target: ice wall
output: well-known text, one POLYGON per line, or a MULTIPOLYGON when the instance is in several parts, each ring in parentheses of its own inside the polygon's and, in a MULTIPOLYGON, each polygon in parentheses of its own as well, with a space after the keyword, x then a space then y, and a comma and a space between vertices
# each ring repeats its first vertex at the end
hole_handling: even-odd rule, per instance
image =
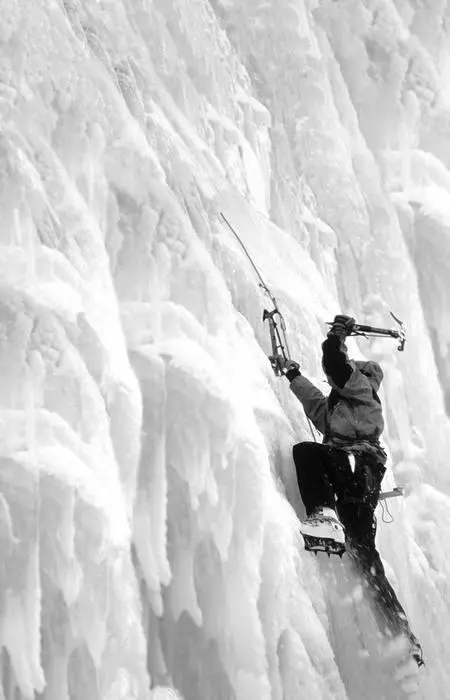
POLYGON ((309 437, 304 417, 286 385, 271 374, 267 333, 261 321, 265 299, 247 259, 218 216, 222 210, 237 228, 285 314, 292 353, 312 379, 322 382, 319 353, 326 322, 340 309, 375 325, 387 325, 391 308, 409 327, 408 345, 402 356, 389 341, 361 342, 353 351, 383 361, 386 444, 391 459, 385 486, 405 485, 407 497, 392 507, 396 523, 379 526, 379 545, 392 580, 423 643, 427 664, 417 697, 442 700, 448 693, 450 519, 449 514, 449 364, 450 177, 449 4, 443 0, 275 0, 3 0, 0 15, 0 286, 0 696, 8 700, 119 700, 144 699, 225 700, 372 699, 401 700, 405 696, 388 668, 382 668, 373 625, 346 563, 321 566, 303 552, 297 524, 302 512, 290 456, 292 443, 309 437))

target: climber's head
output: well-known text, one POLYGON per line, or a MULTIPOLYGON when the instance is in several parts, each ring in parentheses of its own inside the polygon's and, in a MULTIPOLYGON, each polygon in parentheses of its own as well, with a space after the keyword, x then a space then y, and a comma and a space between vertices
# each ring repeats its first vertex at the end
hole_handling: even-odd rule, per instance
POLYGON ((383 379, 383 372, 380 366, 377 362, 371 361, 355 361, 356 368, 364 375, 368 378, 372 387, 377 392, 379 388, 383 379))

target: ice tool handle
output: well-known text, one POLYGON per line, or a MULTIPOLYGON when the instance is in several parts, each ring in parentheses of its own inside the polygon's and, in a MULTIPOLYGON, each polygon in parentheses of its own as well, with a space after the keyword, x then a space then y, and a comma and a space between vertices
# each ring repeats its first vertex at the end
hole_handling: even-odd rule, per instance
POLYGON ((290 360, 290 355, 286 335, 286 328, 283 316, 278 309, 275 299, 272 298, 275 308, 271 311, 264 309, 263 316, 263 321, 268 321, 269 325, 269 330, 271 342, 271 365, 276 376, 282 376, 283 374, 281 367, 277 358, 282 358, 286 360, 290 360), (275 317, 278 317, 280 325, 279 326, 275 317))

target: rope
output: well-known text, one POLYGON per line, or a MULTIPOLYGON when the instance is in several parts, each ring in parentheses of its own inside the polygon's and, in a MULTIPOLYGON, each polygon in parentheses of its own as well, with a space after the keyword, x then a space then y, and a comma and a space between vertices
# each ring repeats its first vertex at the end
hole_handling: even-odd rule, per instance
POLYGON ((222 212, 220 212, 220 215, 223 220, 239 242, 259 280, 259 285, 268 296, 271 300, 277 309, 277 304, 275 299, 268 288, 263 279, 251 256, 243 242, 236 231, 222 212))
POLYGON ((394 519, 389 509, 388 505, 387 500, 383 499, 379 501, 382 509, 382 522, 386 524, 390 524, 394 522, 394 519), (390 519, 388 521, 385 517, 385 509, 390 519))
POLYGON ((314 442, 318 443, 317 438, 314 432, 312 422, 306 413, 305 414, 310 431, 314 441, 314 442))

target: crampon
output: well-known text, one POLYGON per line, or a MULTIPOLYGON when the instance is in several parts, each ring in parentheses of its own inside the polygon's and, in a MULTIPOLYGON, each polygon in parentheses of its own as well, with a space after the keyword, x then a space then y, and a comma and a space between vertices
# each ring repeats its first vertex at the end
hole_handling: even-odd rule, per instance
POLYGON ((305 549, 316 553, 321 551, 327 553, 328 555, 335 554, 342 556, 345 550, 345 534, 344 529, 333 509, 328 507, 317 507, 301 525, 300 530, 305 542, 305 549))
POLYGON ((333 539, 324 537, 314 537, 309 535, 303 534, 304 543, 306 551, 314 552, 315 556, 319 552, 323 552, 331 556, 332 553, 341 557, 345 551, 345 543, 337 542, 333 539))

